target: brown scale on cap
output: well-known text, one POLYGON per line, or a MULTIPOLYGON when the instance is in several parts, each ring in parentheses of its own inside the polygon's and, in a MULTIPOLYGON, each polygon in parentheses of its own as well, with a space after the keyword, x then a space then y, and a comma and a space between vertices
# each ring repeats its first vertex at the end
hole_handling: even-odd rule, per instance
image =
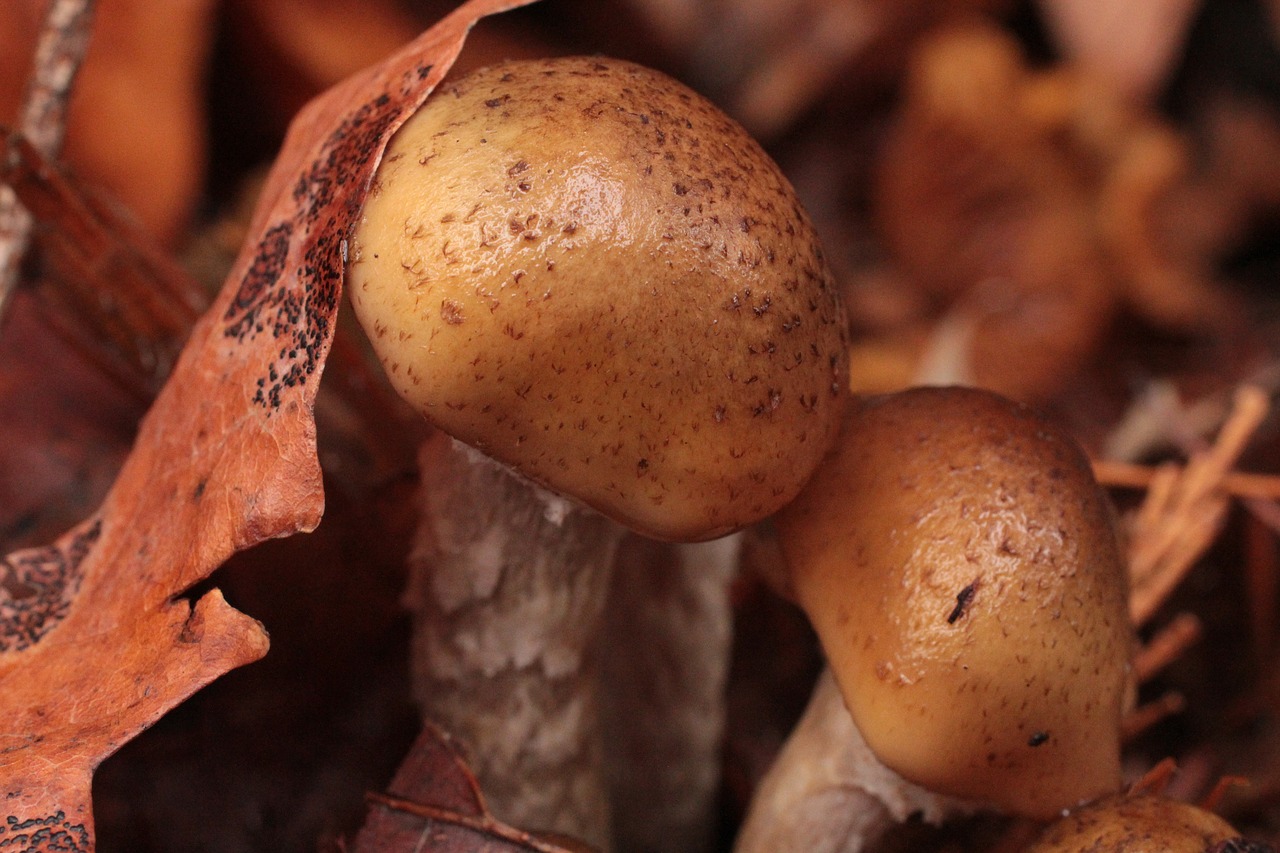
POLYGON ((525 474, 653 537, 677 539, 710 538, 754 522, 790 499, 822 456, 836 430, 847 368, 843 318, 834 285, 808 221, 784 176, 744 131, 701 97, 661 74, 617 60, 566 58, 508 63, 479 71, 440 91, 393 137, 352 241, 351 300, 395 387, 441 429, 525 474))
POLYGON ((1120 717, 1130 651, 1125 575, 1106 500, 1094 481, 1085 455, 1067 435, 1029 410, 990 393, 960 388, 930 388, 853 401, 836 447, 799 498, 777 516, 777 526, 796 597, 813 621, 854 721, 879 759, 906 778, 935 791, 1042 818, 1120 787, 1120 717))

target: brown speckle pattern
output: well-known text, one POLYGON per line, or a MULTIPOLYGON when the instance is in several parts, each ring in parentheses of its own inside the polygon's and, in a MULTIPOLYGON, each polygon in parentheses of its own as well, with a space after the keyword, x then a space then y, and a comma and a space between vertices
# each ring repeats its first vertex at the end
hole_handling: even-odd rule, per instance
MULTIPOLYGON (((82 525, 79 531, 55 544, 11 554, 0 563, 0 652, 17 651, 35 644, 64 617, 80 585, 80 565, 101 535, 101 521, 92 520, 82 525)), ((0 840, 0 851, 5 848, 0 840)))
POLYGON ((84 824, 70 822, 62 810, 37 818, 22 818, 12 815, 7 816, 0 828, 0 851, 7 853, 88 853, 92 848, 90 835, 84 824))
MULTIPOLYGON (((365 103, 344 118, 324 141, 315 159, 300 173, 291 190, 294 214, 268 227, 236 293, 223 318, 223 336, 238 342, 268 334, 279 342, 278 354, 254 382, 253 402, 271 412, 281 405, 284 389, 297 387, 318 370, 331 335, 340 297, 349 233, 363 201, 361 178, 367 174, 365 167, 380 150, 391 125, 400 115, 404 106, 384 93, 365 103)), ((416 69, 419 82, 429 74, 429 65, 416 69)))
POLYGON ((366 205, 351 271, 353 302, 396 388, 438 426, 539 481, 658 537, 710 537, 760 519, 794 493, 832 439, 847 378, 845 328, 836 288, 811 226, 785 177, 745 131, 711 104, 663 75, 623 61, 573 57, 505 64, 473 73, 436 94, 396 137, 377 175, 379 190, 366 205))

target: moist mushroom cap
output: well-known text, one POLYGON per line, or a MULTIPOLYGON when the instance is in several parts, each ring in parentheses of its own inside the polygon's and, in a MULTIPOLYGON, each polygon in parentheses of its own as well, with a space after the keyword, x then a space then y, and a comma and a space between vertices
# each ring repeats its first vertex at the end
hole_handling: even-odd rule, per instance
POLYGON ((928 388, 853 401, 836 447, 799 498, 776 518, 796 597, 813 621, 852 716, 874 752, 887 766, 927 788, 1040 818, 1119 788, 1119 724, 1130 649, 1125 577, 1109 510, 1083 454, 1067 435, 1029 410, 990 393, 962 388, 928 388))
POLYGON ((374 181, 352 243, 351 300, 395 388, 434 424, 527 476, 654 537, 676 539, 711 538, 761 519, 794 496, 835 437, 848 370, 843 317, 833 282, 809 221, 777 167, 741 128, 693 92, 659 73, 617 60, 566 58, 513 62, 483 69, 437 92, 394 137, 374 181))
POLYGON ((1028 847, 1024 853, 1210 853, 1224 842, 1239 841, 1239 846, 1227 849, 1243 851, 1249 850, 1237 831, 1217 815, 1189 804, 1150 794, 1120 795, 1104 798, 1072 812, 1051 824, 1036 842, 1028 847))

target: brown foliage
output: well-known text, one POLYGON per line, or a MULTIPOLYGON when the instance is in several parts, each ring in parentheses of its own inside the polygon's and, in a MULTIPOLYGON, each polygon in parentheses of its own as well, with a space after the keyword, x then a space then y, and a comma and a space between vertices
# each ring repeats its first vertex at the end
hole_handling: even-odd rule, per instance
POLYGON ((519 850, 540 853, 588 853, 591 849, 571 840, 540 836, 509 827, 492 818, 474 776, 445 734, 428 725, 415 743, 394 777, 386 794, 371 795, 369 812, 365 825, 354 842, 353 853, 392 853, 429 850, 445 853, 468 851, 475 853, 514 853, 519 850))
POLYGON ((18 551, 5 558, 0 586, 0 715, 6 722, 0 741, 6 819, 0 838, 37 850, 94 848, 89 780, 100 761, 202 685, 266 653, 267 638, 261 624, 230 607, 216 589, 191 602, 182 595, 237 550, 317 526, 324 506, 312 411, 321 370, 331 343, 345 262, 345 238, 386 140, 444 76, 476 19, 521 4, 518 0, 473 0, 383 63, 349 79, 312 103, 296 119, 268 180, 246 242, 219 297, 196 326, 167 383, 141 425, 136 443, 100 509, 50 546, 18 551))

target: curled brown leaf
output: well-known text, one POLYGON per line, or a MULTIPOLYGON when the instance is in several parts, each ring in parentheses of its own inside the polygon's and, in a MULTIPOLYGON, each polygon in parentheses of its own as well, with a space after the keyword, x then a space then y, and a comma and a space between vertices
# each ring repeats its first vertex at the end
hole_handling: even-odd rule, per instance
POLYGON ((317 526, 325 504, 315 446, 314 400, 339 305, 348 232, 387 139, 444 76, 476 21, 529 0, 471 0, 381 64, 355 75, 309 104, 296 119, 272 171, 243 248, 218 299, 197 324, 170 377, 140 427, 136 443, 98 512, 53 544, 4 557, 0 610, 0 785, 4 800, 0 842, 34 850, 93 850, 90 778, 102 760, 202 685, 266 653, 267 635, 260 624, 230 607, 215 589, 192 603, 182 596, 237 550, 317 526))

